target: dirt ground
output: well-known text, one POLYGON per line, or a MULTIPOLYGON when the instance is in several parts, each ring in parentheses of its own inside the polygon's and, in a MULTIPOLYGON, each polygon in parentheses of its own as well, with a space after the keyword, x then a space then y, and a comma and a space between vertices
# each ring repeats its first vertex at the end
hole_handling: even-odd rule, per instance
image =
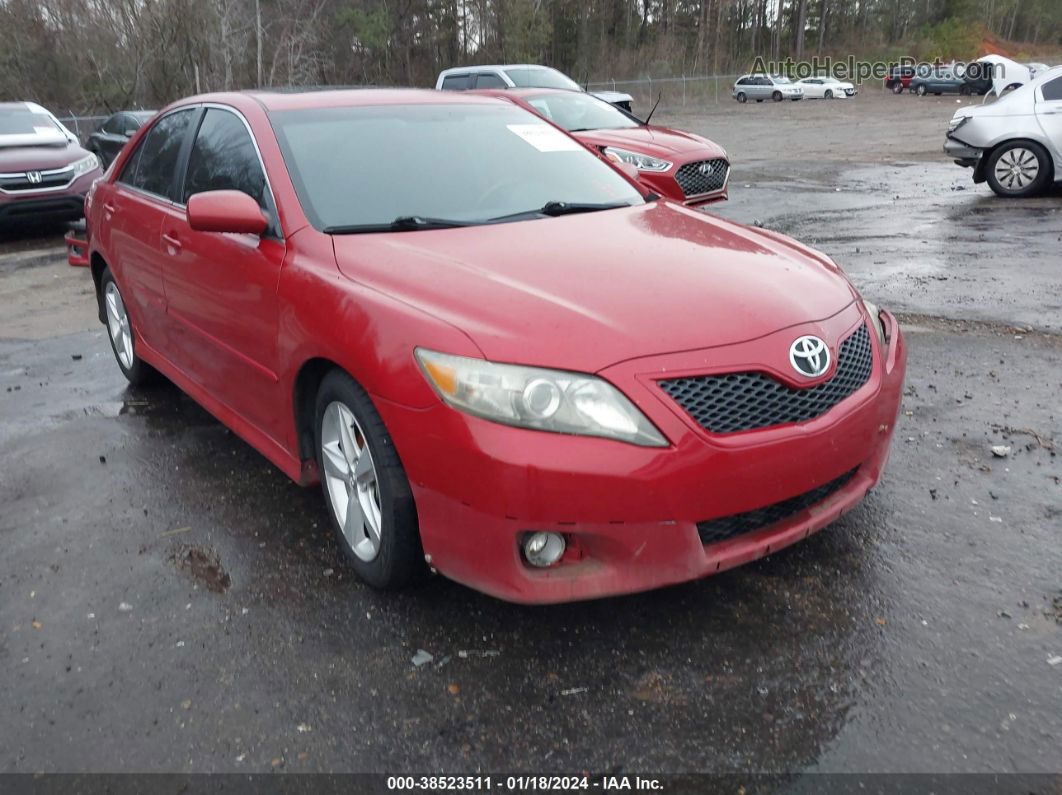
MULTIPOLYGON (((64 771, 689 772, 732 772, 741 787, 756 773, 1062 773, 1062 465, 1062 197, 1003 202, 939 153, 956 98, 892 97, 870 88, 851 101, 712 105, 702 112, 660 113, 659 121, 705 134, 726 146, 734 163, 730 201, 710 211, 792 234, 834 256, 871 300, 900 312, 911 353, 904 405, 886 478, 861 506, 821 533, 764 560, 699 582, 625 598, 533 610, 504 604, 438 578, 402 594, 378 594, 352 578, 330 536, 319 492, 301 490, 174 388, 126 389, 93 309, 87 273, 64 265, 55 232, 0 244, 0 772, 64 771), (428 666, 411 664, 419 648, 435 656, 428 666)), ((1017 782, 992 778, 1002 792, 1017 782)))

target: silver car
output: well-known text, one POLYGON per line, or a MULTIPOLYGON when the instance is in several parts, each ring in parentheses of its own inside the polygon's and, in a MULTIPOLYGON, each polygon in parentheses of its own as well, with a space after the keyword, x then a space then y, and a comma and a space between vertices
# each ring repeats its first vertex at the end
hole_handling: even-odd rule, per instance
POLYGON ((1035 79, 990 104, 960 108, 950 122, 944 146, 945 153, 959 165, 972 168, 974 183, 986 182, 997 195, 1005 197, 1027 197, 1043 192, 1053 183, 1062 182, 1062 67, 1056 67, 1037 75, 1035 79))
POLYGON ((745 103, 750 100, 761 102, 768 99, 779 102, 786 98, 795 102, 804 98, 804 89, 793 82, 787 77, 778 75, 756 74, 750 74, 741 76, 733 87, 731 92, 733 97, 740 103, 745 103))

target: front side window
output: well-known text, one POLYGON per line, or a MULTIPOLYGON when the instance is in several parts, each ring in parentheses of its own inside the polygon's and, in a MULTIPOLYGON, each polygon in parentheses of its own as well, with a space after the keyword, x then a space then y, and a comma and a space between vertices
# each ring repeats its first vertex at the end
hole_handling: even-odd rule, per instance
POLYGON ((208 108, 199 129, 189 157, 187 172, 184 184, 183 199, 185 203, 192 194, 214 190, 238 190, 254 198, 263 210, 270 210, 267 183, 256 148, 245 125, 235 113, 216 108, 208 108))
POLYGON ((504 80, 495 74, 491 73, 479 73, 476 80, 476 89, 504 89, 508 87, 504 80))
POLYGON ((602 129, 620 129, 638 127, 638 123, 612 105, 582 92, 573 93, 542 95, 528 98, 528 103, 549 120, 570 131, 576 131, 602 129))
POLYGON ((1053 101, 1062 100, 1062 76, 1044 84, 1042 88, 1043 97, 1045 101, 1053 101))
POLYGON ((564 133, 521 107, 493 103, 360 106, 272 112, 270 117, 303 209, 317 229, 384 227, 404 218, 443 218, 468 223, 483 223, 512 215, 530 213, 554 201, 572 204, 631 205, 644 203, 641 194, 617 172, 564 133))
POLYGON ((177 161, 195 110, 190 108, 171 113, 161 118, 148 132, 139 145, 136 152, 124 169, 118 181, 134 188, 176 201, 174 179, 177 161))
POLYGON ((516 87, 547 88, 554 88, 572 90, 582 90, 578 84, 563 74, 553 69, 538 67, 515 67, 504 70, 506 74, 516 87))

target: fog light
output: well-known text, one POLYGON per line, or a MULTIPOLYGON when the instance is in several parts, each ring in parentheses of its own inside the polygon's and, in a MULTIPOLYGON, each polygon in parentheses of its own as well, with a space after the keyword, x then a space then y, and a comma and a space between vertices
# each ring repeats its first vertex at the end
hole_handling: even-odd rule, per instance
POLYGON ((561 534, 545 532, 535 532, 526 536, 523 545, 524 557, 530 565, 541 568, 548 567, 554 564, 563 556, 566 546, 566 542, 561 534))

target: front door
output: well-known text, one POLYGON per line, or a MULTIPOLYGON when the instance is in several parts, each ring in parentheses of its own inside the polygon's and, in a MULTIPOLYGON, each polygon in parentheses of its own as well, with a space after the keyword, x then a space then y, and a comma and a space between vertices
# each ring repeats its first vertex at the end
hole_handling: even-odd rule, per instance
POLYGON ((1056 165, 1056 177, 1062 173, 1062 126, 1062 76, 1041 85, 1036 98, 1036 113, 1038 121, 1046 137, 1051 144, 1053 161, 1056 165))
POLYGON ((277 370, 278 283, 286 249, 280 235, 273 201, 254 141, 242 117, 229 109, 207 107, 189 154, 182 190, 182 201, 163 218, 160 235, 167 260, 164 278, 173 338, 170 351, 177 365, 221 401, 265 432, 283 427, 277 370), (243 191, 258 201, 271 226, 263 236, 192 231, 184 207, 192 194, 219 189, 243 191))

